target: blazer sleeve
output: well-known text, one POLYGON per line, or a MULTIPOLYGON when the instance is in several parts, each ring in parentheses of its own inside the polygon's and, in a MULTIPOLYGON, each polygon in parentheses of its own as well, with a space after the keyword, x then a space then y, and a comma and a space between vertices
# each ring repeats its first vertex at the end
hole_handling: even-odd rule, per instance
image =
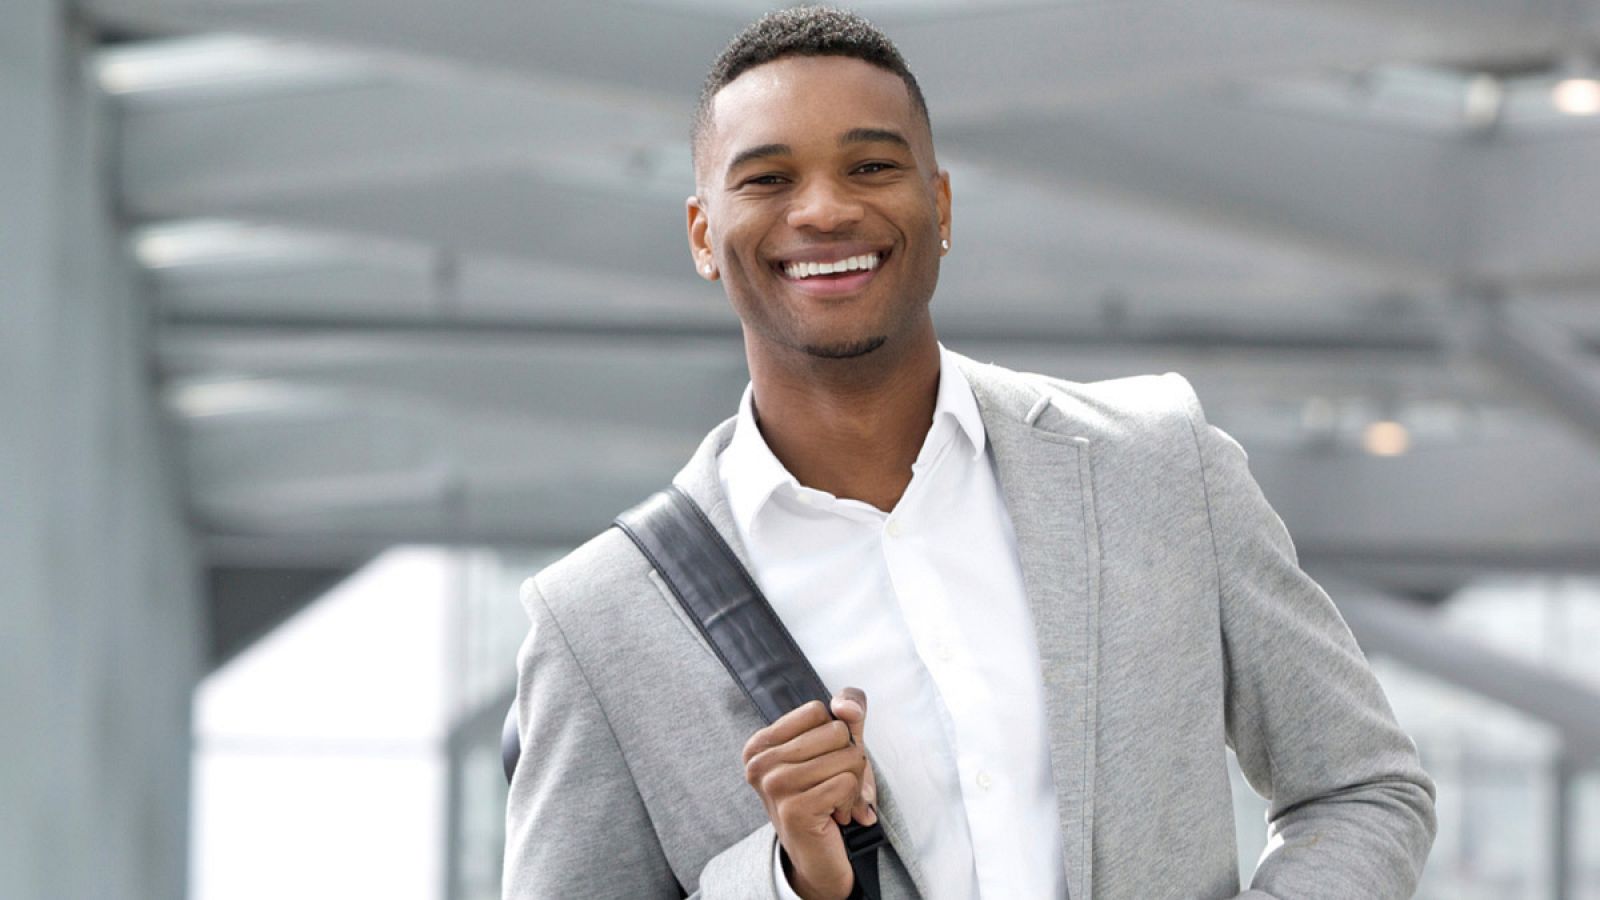
POLYGON ((1246 898, 1405 898, 1413 896, 1436 831, 1434 784, 1421 768, 1413 742, 1400 730, 1386 698, 1355 641, 1327 594, 1301 570, 1289 535, 1248 471, 1245 450, 1227 434, 1206 423, 1192 391, 1185 384, 1191 428, 1199 451, 1217 571, 1226 685, 1226 730, 1246 779, 1268 802, 1269 840, 1246 898))
MULTIPOLYGON (((506 900, 542 900, 555 897, 634 898, 682 898, 686 893, 668 863, 618 741, 581 666, 535 583, 530 582, 524 600, 533 623, 518 655, 517 718, 522 751, 512 777, 507 804, 502 896, 506 900)), ((776 898, 772 864, 776 835, 769 823, 713 857, 701 870, 692 899, 776 898)))

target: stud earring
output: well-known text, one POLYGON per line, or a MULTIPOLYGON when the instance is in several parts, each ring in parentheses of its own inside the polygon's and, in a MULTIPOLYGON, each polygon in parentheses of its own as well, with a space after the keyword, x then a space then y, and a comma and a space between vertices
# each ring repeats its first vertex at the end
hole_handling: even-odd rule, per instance
POLYGON ((947 252, 950 248, 950 241, 947 239, 941 239, 941 247, 947 252))
POLYGON ((704 274, 710 275, 712 271, 712 266, 710 263, 706 263, 703 267, 704 274))

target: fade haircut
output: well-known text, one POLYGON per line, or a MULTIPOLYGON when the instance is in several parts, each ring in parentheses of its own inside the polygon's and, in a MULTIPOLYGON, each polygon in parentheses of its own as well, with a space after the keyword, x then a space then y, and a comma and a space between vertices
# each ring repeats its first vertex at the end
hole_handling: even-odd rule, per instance
POLYGON ((738 34, 716 59, 704 82, 692 124, 691 149, 697 176, 704 149, 703 144, 712 126, 712 106, 716 94, 746 71, 769 62, 793 56, 834 56, 858 59, 896 75, 904 82, 915 110, 931 133, 931 123, 925 99, 915 78, 897 48, 881 30, 856 13, 825 6, 799 6, 768 13, 738 34))

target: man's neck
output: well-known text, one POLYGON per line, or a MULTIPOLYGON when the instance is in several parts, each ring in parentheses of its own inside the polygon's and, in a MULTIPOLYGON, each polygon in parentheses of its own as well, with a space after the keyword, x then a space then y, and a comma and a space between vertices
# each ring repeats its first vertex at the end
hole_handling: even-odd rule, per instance
POLYGON ((757 418, 761 434, 774 455, 802 485, 840 497, 863 501, 883 511, 892 511, 911 480, 911 470, 932 423, 939 381, 940 353, 931 331, 927 339, 899 355, 887 346, 868 355, 891 351, 879 360, 814 360, 797 371, 785 366, 751 364, 757 418))

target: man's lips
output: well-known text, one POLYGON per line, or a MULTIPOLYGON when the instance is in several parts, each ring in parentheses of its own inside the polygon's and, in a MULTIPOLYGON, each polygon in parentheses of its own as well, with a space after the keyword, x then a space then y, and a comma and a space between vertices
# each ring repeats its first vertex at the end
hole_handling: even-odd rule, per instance
POLYGON ((838 296, 856 292, 870 282, 889 255, 889 251, 858 244, 810 248, 797 252, 773 263, 773 268, 784 281, 801 292, 817 296, 838 296))
POLYGON ((802 279, 798 279, 782 276, 784 281, 792 289, 816 297, 831 298, 852 295, 863 289, 878 273, 878 269, 868 269, 838 275, 818 276, 802 279))

